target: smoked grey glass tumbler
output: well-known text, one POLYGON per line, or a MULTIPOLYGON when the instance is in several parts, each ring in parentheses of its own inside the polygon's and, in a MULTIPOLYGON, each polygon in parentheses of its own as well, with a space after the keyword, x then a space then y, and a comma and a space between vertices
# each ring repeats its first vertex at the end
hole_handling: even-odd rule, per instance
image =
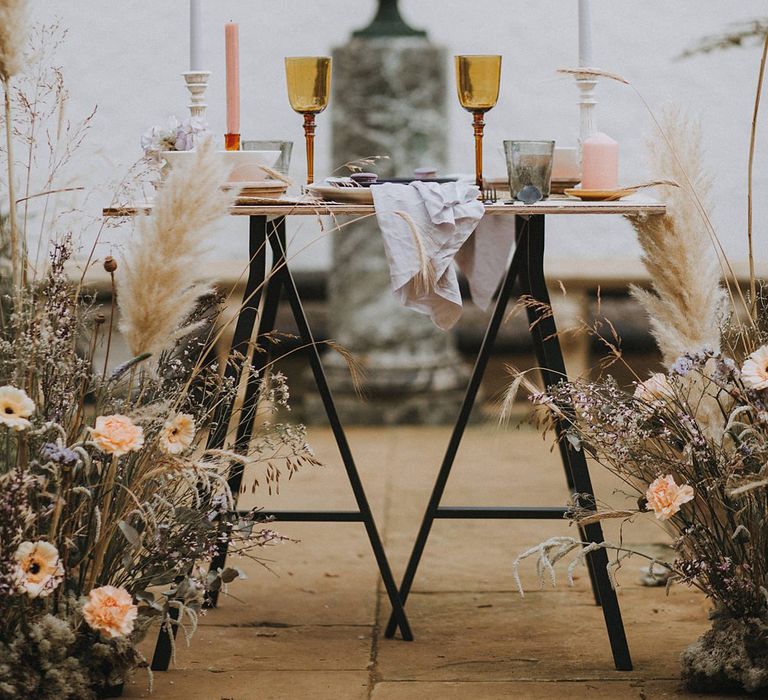
POLYGON ((503 141, 510 187, 510 192, 513 199, 521 199, 526 202, 547 198, 550 194, 551 176, 555 141, 529 141, 507 140, 503 141))

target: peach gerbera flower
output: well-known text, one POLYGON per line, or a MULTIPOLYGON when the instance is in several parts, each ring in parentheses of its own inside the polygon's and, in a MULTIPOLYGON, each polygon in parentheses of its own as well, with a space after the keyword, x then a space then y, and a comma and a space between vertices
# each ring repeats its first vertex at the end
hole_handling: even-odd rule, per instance
POLYGON ((655 373, 650 378, 643 382, 638 383, 635 389, 634 397, 646 402, 651 403, 672 399, 674 398, 674 391, 666 375, 662 373, 655 373))
POLYGON ((15 431, 20 431, 30 427, 31 423, 28 419, 35 410, 35 404, 24 391, 8 385, 0 387, 0 423, 15 431))
POLYGON ((100 450, 118 457, 132 451, 140 450, 144 443, 143 428, 135 424, 130 418, 120 415, 97 416, 95 427, 90 429, 92 440, 100 450))
POLYGON ((745 384, 751 388, 760 390, 768 388, 768 345, 764 345, 747 357, 741 370, 741 377, 745 384))
POLYGON ((17 562, 16 569, 16 580, 18 588, 33 598, 46 597, 63 581, 64 571, 57 548, 53 545, 44 541, 31 542, 27 541, 20 544, 14 555, 17 562))
POLYGON ((108 585, 93 589, 89 593, 87 602, 83 606, 83 616, 87 624, 93 629, 99 632, 104 636, 114 638, 126 636, 132 633, 139 609, 133 603, 131 595, 123 588, 108 585))
POLYGON ((657 519, 666 521, 680 510, 682 504, 694 499, 694 489, 689 485, 677 486, 672 475, 656 478, 649 486, 646 493, 648 509, 654 511, 657 519))
POLYGON ((167 453, 173 455, 178 455, 191 445, 195 434, 195 428, 194 417, 189 414, 178 414, 173 418, 168 420, 165 424, 160 434, 160 446, 167 453))

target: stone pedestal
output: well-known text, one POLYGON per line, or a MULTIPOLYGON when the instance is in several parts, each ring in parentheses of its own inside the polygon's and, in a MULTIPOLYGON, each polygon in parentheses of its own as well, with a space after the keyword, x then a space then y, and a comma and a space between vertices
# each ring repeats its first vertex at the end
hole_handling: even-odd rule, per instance
MULTIPOLYGON (((392 294, 383 244, 375 218, 364 219, 333 233, 333 261, 329 276, 329 322, 332 338, 350 350, 367 370, 363 402, 355 394, 344 360, 334 353, 325 355, 329 378, 343 418, 356 423, 442 423, 454 421, 468 375, 455 348, 452 335, 438 330, 428 317, 402 307, 392 294)), ((333 142, 333 166, 368 156, 390 156, 370 167, 381 176, 410 176, 416 167, 433 165, 445 173, 446 141, 446 59, 444 51, 430 44, 425 37, 365 37, 353 37, 347 45, 334 51, 333 142)))

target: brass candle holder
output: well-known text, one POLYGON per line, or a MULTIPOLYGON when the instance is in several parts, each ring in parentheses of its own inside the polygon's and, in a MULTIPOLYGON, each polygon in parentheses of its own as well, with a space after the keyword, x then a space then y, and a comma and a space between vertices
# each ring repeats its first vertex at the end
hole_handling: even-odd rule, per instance
POLYGON ((483 186, 483 158, 482 145, 485 122, 484 114, 496 105, 499 93, 502 57, 497 55, 455 55, 456 76, 458 97, 462 107, 473 114, 473 127, 475 146, 475 159, 476 183, 481 189, 483 186))
POLYGON ((326 108, 329 100, 331 79, 331 57, 287 57, 285 61, 287 85, 289 101, 292 109, 304 117, 304 129, 306 145, 307 171, 307 184, 311 184, 314 180, 314 151, 315 117, 326 108))

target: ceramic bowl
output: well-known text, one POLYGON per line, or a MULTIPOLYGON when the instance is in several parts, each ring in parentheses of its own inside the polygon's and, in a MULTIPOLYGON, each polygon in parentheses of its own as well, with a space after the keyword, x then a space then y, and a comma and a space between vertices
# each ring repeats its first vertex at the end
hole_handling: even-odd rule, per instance
MULTIPOLYGON (((221 158, 228 172, 227 182, 256 182, 269 179, 268 174, 259 166, 265 166, 273 169, 282 153, 278 150, 274 151, 218 151, 217 155, 221 158)), ((194 157, 194 151, 163 151, 161 155, 171 167, 191 161, 194 157)))

